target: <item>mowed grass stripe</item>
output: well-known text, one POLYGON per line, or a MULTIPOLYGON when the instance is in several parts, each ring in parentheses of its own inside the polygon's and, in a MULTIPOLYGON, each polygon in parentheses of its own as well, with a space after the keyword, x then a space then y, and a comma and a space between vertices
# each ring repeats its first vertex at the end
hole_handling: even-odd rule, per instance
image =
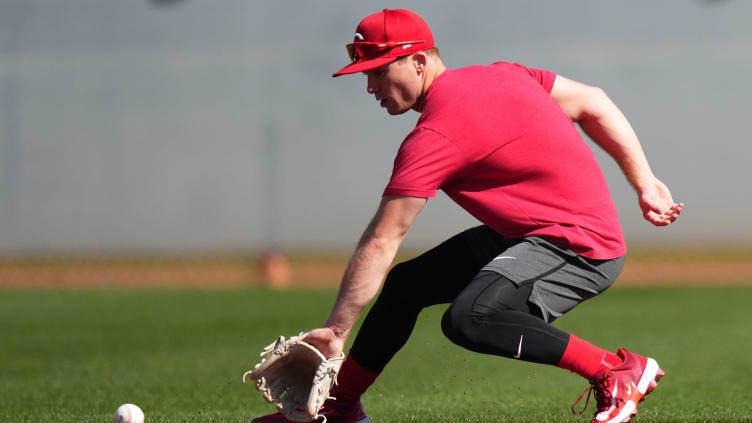
MULTIPOLYGON (((326 319, 335 291, 295 291, 284 293, 259 290, 187 291, 120 290, 114 291, 0 291, 0 422, 109 422, 117 405, 128 401, 141 405, 149 422, 247 422, 254 416, 273 411, 250 386, 240 384, 240 376, 257 360, 260 349, 280 334, 290 335, 318 325, 326 319)), ((654 356, 668 373, 657 391, 641 406, 637 422, 682 421, 752 421, 752 371, 745 354, 752 346, 752 322, 748 310, 752 286, 714 288, 690 287, 613 289, 556 322, 557 326, 611 350, 622 346, 654 356)), ((374 422, 412 422, 588 421, 594 406, 583 416, 572 417, 568 408, 587 385, 577 376, 555 368, 471 353, 451 344, 442 335, 438 324, 445 306, 435 306, 422 313, 413 336, 364 398, 366 409, 374 422)))

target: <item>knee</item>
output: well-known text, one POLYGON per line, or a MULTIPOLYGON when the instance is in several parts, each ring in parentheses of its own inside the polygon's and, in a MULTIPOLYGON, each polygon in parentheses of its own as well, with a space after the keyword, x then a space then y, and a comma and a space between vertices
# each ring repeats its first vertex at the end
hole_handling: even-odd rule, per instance
POLYGON ((442 331, 447 338, 452 342, 460 346, 465 346, 469 344, 472 336, 472 327, 473 325, 472 318, 468 313, 464 313, 461 308, 451 305, 442 316, 441 325, 442 331))
POLYGON ((448 308, 442 317, 441 324, 442 331, 447 338, 454 343, 460 346, 474 350, 479 343, 483 343, 489 337, 489 333, 493 333, 493 336, 503 336, 504 330, 501 329, 516 324, 515 317, 523 313, 510 310, 503 310, 490 314, 483 314, 454 304, 448 308))
POLYGON ((484 317, 470 313, 462 313, 450 307, 442 318, 442 330, 444 334, 450 341, 459 346, 475 352, 511 357, 518 353, 517 349, 523 324, 515 319, 520 315, 529 316, 525 313, 514 311, 501 311, 494 313, 490 320, 484 317))

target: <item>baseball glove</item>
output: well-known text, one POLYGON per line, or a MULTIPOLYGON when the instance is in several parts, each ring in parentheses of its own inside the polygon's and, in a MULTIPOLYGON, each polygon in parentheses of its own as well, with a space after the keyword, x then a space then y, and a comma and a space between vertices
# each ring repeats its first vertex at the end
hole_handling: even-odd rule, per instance
POLYGON ((302 341, 309 333, 303 332, 286 340, 282 335, 273 343, 267 346, 260 355, 265 358, 252 369, 243 375, 243 384, 248 376, 255 381, 256 389, 262 392, 264 399, 271 403, 276 403, 277 409, 289 420, 296 422, 309 422, 323 416, 318 413, 329 396, 329 391, 336 382, 336 376, 343 362, 344 354, 338 357, 328 359, 315 347, 302 341))

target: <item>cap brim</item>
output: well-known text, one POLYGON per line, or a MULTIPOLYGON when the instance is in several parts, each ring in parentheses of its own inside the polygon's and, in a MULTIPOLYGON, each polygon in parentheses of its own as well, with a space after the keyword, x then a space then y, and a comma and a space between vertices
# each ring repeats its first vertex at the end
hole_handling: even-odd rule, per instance
POLYGON ((380 57, 369 60, 358 61, 346 66, 337 72, 332 75, 332 77, 335 77, 343 75, 366 71, 382 66, 391 62, 399 58, 398 57, 384 56, 385 57, 380 57))

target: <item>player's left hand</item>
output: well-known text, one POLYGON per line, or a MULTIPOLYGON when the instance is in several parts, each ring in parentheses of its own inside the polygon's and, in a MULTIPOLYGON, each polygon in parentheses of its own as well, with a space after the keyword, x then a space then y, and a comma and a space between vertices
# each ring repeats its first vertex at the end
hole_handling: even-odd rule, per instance
POLYGON ((256 389, 262 392, 263 398, 270 403, 275 403, 279 411, 286 417, 285 421, 302 422, 318 421, 323 415, 319 414, 336 380, 336 376, 346 356, 340 353, 337 357, 326 358, 317 347, 302 341, 309 338, 308 333, 303 332, 286 340, 284 336, 278 337, 276 341, 264 348, 261 354, 264 358, 251 369, 242 375, 244 384, 248 376, 254 382, 256 389))
POLYGON ((336 336, 334 332, 331 328, 326 327, 312 330, 303 340, 303 341, 312 345, 315 347, 327 358, 337 357, 343 352, 345 340, 336 336))
POLYGON ((684 203, 675 203, 667 186, 655 177, 652 183, 648 184, 638 192, 640 206, 643 212, 643 215, 646 220, 657 226, 665 226, 671 224, 678 218, 684 207, 684 203))

